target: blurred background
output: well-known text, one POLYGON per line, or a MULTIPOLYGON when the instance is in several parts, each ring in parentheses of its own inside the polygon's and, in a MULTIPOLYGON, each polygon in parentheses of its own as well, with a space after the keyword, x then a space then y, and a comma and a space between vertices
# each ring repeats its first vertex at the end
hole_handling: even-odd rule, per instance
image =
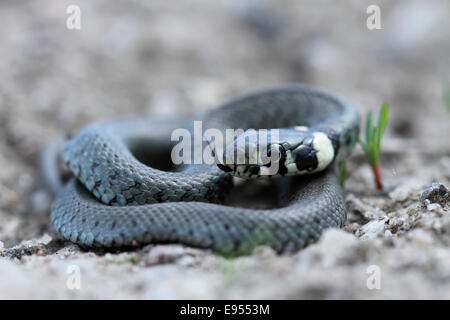
MULTIPOLYGON (((38 236, 49 229, 48 210, 50 200, 41 192, 36 191, 39 185, 37 161, 40 150, 52 139, 62 134, 73 133, 92 121, 125 115, 148 113, 159 114, 194 113, 214 106, 236 94, 288 82, 302 82, 323 87, 341 94, 353 103, 364 117, 368 109, 377 110, 384 101, 390 105, 390 118, 384 146, 387 154, 394 155, 383 169, 388 184, 405 175, 420 175, 420 169, 427 167, 450 168, 450 108, 443 97, 450 84, 450 2, 445 0, 424 1, 414 0, 382 1, 285 0, 281 1, 204 0, 152 1, 125 0, 111 1, 54 0, 30 1, 1 0, 0 7, 0 238, 8 247, 22 240, 38 236), (71 30, 66 27, 67 7, 74 4, 81 8, 81 30, 71 30), (374 4, 381 8, 381 29, 369 30, 366 24, 368 6, 374 4), (401 158, 399 154, 415 150, 414 156, 401 158), (26 217, 36 212, 41 214, 43 219, 26 217)), ((349 182, 349 190, 364 190, 367 186, 357 184, 358 179, 371 185, 370 170, 367 166, 360 174, 354 174, 349 182)), ((434 176, 426 180, 450 177, 434 176)))

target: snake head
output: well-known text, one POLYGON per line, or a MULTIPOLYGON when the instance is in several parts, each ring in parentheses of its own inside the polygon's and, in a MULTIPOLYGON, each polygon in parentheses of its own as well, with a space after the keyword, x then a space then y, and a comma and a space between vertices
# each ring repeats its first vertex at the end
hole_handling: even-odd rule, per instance
POLYGON ((227 146, 222 154, 218 153, 216 157, 216 162, 219 168, 236 176, 247 178, 254 178, 275 177, 297 175, 312 173, 324 170, 327 167, 333 162, 336 152, 334 145, 330 139, 325 133, 318 131, 305 130, 304 128, 295 127, 293 128, 288 128, 268 130, 249 130, 245 132, 227 146))

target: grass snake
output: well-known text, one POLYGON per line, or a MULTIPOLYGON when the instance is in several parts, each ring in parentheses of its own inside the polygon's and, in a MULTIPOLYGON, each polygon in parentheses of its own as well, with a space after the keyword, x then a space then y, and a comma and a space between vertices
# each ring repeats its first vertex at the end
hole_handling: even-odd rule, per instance
MULTIPOLYGON (((52 223, 65 239, 87 247, 123 247, 148 243, 175 242, 225 253, 246 253, 259 244, 269 245, 279 252, 297 250, 317 240, 325 228, 340 227, 345 223, 346 213, 343 191, 337 180, 334 164, 344 161, 355 143, 359 130, 359 117, 353 106, 344 99, 328 91, 300 84, 289 84, 235 97, 215 108, 201 113, 192 118, 146 116, 108 120, 89 125, 66 143, 62 151, 62 158, 75 177, 63 186, 55 186, 56 178, 50 174, 54 189, 60 189, 52 208, 51 217, 52 223), (202 120, 203 129, 214 128, 224 131, 229 128, 255 129, 282 128, 277 141, 271 140, 266 146, 277 146, 280 160, 278 170, 269 176, 302 175, 294 177, 277 179, 283 187, 284 201, 280 207, 264 209, 234 207, 222 204, 232 185, 232 174, 247 178, 264 177, 265 166, 259 162, 251 165, 229 163, 226 159, 217 165, 198 164, 178 166, 170 170, 170 152, 175 144, 170 137, 175 128, 186 128, 192 132, 192 119, 202 120)), ((47 167, 56 165, 46 156, 47 167)))

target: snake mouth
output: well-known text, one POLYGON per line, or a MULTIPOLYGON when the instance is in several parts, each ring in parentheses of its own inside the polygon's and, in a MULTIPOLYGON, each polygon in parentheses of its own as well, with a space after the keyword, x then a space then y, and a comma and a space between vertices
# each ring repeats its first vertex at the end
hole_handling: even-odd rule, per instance
POLYGON ((217 163, 218 168, 226 172, 231 172, 234 170, 230 167, 219 163, 217 163))
POLYGON ((236 165, 230 164, 232 165, 216 164, 220 169, 237 177, 246 178, 270 178, 274 177, 283 176, 276 170, 271 169, 271 168, 264 165, 253 165, 255 164, 247 165, 249 164, 236 165))
POLYGON ((241 148, 242 153, 236 156, 235 153, 236 149, 226 150, 230 152, 223 155, 220 158, 216 156, 216 163, 219 169, 238 177, 251 178, 259 178, 280 176, 280 168, 284 168, 284 163, 286 159, 286 148, 282 145, 277 143, 265 145, 260 153, 259 149, 252 150, 255 152, 244 152, 245 148, 241 148))

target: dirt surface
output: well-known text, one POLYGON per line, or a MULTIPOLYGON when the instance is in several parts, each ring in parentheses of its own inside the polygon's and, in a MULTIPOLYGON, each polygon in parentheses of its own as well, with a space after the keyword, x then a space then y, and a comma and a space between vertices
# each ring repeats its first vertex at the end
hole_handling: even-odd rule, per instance
POLYGON ((450 185, 450 111, 443 98, 445 89, 450 86, 450 8, 447 1, 346 1, 338 5, 333 1, 206 1, 177 1, 176 5, 162 1, 66 1, 56 0, 20 2, 11 0, 0 2, 0 169, 0 298, 148 298, 152 299, 243 298, 297 299, 304 298, 407 298, 450 299, 450 208, 447 189, 450 185), (386 192, 375 191, 371 170, 359 146, 347 163, 349 175, 346 182, 348 222, 343 230, 328 230, 317 243, 294 254, 277 255, 269 248, 260 247, 250 256, 228 260, 209 251, 175 245, 151 245, 129 252, 86 251, 62 239, 53 229, 48 218, 52 197, 41 186, 37 161, 43 147, 58 136, 73 133, 92 121, 119 116, 144 113, 167 114, 205 110, 236 94, 288 82, 306 82, 340 93, 354 103, 361 115, 385 102, 390 105, 390 118, 383 144, 382 169, 386 192), (382 30, 368 30, 366 9, 371 3, 380 5, 382 30), (68 30, 66 8, 71 3, 81 7, 81 30, 68 30), (420 197, 433 182, 435 190, 420 197))

